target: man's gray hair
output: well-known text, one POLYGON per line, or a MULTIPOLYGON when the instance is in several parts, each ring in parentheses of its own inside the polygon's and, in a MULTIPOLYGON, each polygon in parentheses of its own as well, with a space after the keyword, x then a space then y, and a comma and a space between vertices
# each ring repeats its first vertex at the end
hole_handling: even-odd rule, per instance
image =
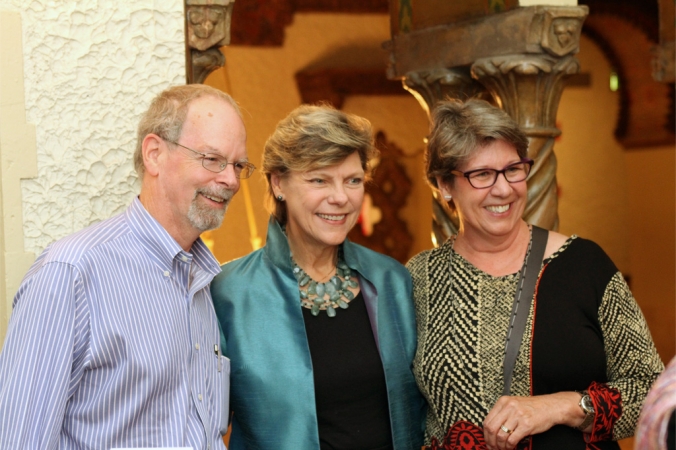
POLYGON ((138 127, 136 148, 134 155, 134 166, 138 175, 142 180, 145 170, 142 151, 143 141, 148 134, 155 134, 168 141, 177 142, 180 136, 191 102, 199 98, 208 96, 223 100, 232 106, 241 118, 241 112, 235 100, 228 94, 212 87, 200 84, 192 84, 171 87, 165 90, 153 99, 148 109, 142 117, 138 127))

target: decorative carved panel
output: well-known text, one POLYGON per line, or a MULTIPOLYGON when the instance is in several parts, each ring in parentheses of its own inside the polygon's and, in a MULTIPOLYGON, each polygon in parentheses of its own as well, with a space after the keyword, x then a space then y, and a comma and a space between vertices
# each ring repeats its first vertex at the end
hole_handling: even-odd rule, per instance
POLYGON ((349 233, 350 240, 374 250, 388 255, 402 263, 406 262, 410 256, 409 253, 413 243, 413 238, 409 232, 405 222, 398 217, 398 212, 405 204, 411 188, 411 181, 406 174, 404 167, 397 160, 404 154, 394 143, 387 141, 385 134, 381 131, 376 134, 376 146, 381 152, 379 163, 375 169, 372 182, 367 184, 366 193, 370 196, 372 207, 379 210, 380 220, 374 224, 371 235, 365 235, 362 231, 363 227, 357 226, 349 233))

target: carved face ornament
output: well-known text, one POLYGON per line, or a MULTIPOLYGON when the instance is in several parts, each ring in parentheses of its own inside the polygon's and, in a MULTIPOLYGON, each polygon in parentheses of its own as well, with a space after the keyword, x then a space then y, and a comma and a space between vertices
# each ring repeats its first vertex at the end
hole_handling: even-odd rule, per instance
POLYGON ((561 21, 554 24, 554 34, 557 36, 559 44, 563 47, 566 47, 574 38, 574 34, 576 30, 576 23, 569 21, 561 21))
POLYGON ((189 31, 189 43, 190 47, 202 51, 207 49, 216 45, 226 45, 229 37, 228 29, 228 20, 226 20, 227 12, 225 7, 212 5, 210 6, 190 6, 187 11, 189 31))
POLYGON ((216 25, 221 19, 222 13, 219 7, 213 8, 206 7, 208 8, 191 8, 188 15, 194 34, 201 39, 206 39, 210 37, 216 25))
POLYGON ((541 43, 544 50, 553 55, 560 57, 575 51, 578 45, 580 30, 582 22, 581 18, 566 16, 557 16, 553 13, 545 14, 545 19, 541 43))

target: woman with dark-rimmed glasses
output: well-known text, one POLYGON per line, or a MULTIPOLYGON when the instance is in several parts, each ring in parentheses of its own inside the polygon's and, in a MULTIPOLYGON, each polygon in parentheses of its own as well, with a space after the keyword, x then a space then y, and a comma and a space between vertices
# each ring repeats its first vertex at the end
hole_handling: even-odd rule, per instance
POLYGON ((514 121, 503 111, 482 100, 440 102, 433 114, 433 123, 426 156, 426 176, 433 189, 437 190, 458 220, 459 232, 438 248, 418 254, 407 264, 413 278, 419 344, 413 366, 416 379, 429 404, 426 428, 426 443, 433 449, 504 449, 523 448, 552 450, 619 449, 616 440, 632 435, 644 397, 663 367, 642 314, 620 272, 597 244, 575 236, 569 237, 530 225, 522 219, 527 200, 527 178, 534 161, 527 158, 528 140, 514 121))

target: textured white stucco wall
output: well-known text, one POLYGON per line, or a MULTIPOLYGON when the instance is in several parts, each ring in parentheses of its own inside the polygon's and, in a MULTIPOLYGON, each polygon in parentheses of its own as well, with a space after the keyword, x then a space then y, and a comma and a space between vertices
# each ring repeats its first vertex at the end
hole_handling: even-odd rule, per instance
POLYGON ((23 224, 21 190, 21 180, 37 176, 37 155, 35 141, 35 128, 26 122, 23 76, 23 56, 21 42, 21 17, 19 13, 0 9, 0 214, 0 342, 4 339, 6 328, 11 312, 11 300, 23 275, 33 262, 35 255, 31 252, 25 252, 23 245, 23 224))
POLYGON ((137 192, 137 181, 131 160, 135 142, 135 130, 139 117, 155 94, 170 85, 185 83, 185 65, 183 4, 181 0, 136 0, 132 2, 103 0, 56 1, 47 0, 0 0, 0 9, 20 12, 22 18, 26 113, 27 121, 36 127, 38 178, 22 181, 25 250, 38 253, 53 241, 123 210, 137 192))

